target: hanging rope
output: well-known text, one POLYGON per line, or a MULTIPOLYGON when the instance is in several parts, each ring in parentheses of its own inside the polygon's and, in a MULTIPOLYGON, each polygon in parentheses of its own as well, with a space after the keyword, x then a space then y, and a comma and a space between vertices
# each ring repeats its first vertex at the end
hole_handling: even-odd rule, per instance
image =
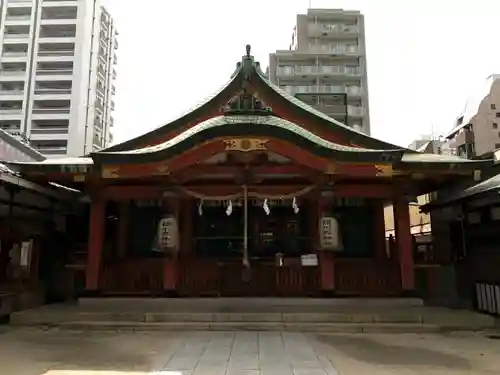
MULTIPOLYGON (((248 193, 248 197, 260 199, 277 200, 293 199, 295 197, 299 197, 308 193, 314 189, 317 185, 311 185, 300 190, 286 194, 274 195, 266 194, 262 194, 257 192, 249 191, 248 193)), ((204 194, 180 186, 177 188, 187 195, 196 198, 200 200, 209 200, 228 201, 235 200, 242 197, 244 195, 240 192, 226 195, 216 196, 212 196, 204 194)))

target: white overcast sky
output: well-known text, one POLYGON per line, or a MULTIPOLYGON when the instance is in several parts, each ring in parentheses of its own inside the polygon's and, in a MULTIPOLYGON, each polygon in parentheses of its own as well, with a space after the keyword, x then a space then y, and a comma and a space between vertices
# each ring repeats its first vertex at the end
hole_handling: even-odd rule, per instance
MULTIPOLYGON (((269 53, 277 49, 288 49, 297 13, 305 13, 310 2, 306 0, 102 0, 117 22, 119 33, 119 57, 116 107, 115 143, 126 140, 166 123, 202 100, 227 81, 244 52, 247 43, 252 45, 252 53, 264 68, 268 65, 269 53)), ((372 136, 405 146, 422 134, 431 133, 431 128, 437 136, 444 133, 452 127, 454 120, 463 108, 467 99, 489 74, 500 73, 500 0, 311 0, 312 7, 359 10, 365 14, 372 136)))

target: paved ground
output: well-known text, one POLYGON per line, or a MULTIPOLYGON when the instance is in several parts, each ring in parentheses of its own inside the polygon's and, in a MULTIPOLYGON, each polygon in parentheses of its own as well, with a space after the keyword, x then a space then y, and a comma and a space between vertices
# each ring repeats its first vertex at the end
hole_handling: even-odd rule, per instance
POLYGON ((0 327, 0 374, 11 375, 199 375, 357 375, 361 374, 380 375, 414 375, 418 374, 463 375, 498 375, 500 367, 500 341, 487 338, 481 334, 466 333, 441 335, 433 334, 404 334, 394 335, 372 334, 328 335, 282 332, 80 332, 32 329, 26 328, 12 329, 0 327))

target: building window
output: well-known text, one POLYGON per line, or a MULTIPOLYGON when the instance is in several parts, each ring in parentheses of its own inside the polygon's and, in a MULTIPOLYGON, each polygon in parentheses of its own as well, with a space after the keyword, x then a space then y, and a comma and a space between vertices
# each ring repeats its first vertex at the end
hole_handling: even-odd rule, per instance
POLYGON ((500 149, 500 143, 495 143, 495 149, 500 149))
POLYGON ((491 103, 490 106, 491 109, 494 110, 496 109, 496 104, 495 103, 491 103))
POLYGON ((498 127, 498 123, 494 122, 492 124, 492 128, 495 129, 499 128, 498 127))
POLYGON ((496 112, 496 117, 500 118, 500 112, 496 112))

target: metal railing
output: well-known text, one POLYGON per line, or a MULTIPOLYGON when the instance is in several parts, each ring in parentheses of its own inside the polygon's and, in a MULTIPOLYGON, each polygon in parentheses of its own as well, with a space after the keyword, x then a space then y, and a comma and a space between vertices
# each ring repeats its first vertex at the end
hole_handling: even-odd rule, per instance
POLYGON ((500 316, 500 283, 496 283, 478 282, 475 285, 476 309, 482 312, 500 316))
POLYGON ((36 108, 32 110, 34 114, 69 114, 70 112, 70 108, 36 108))
POLYGON ((22 113, 22 109, 20 108, 18 109, 0 108, 0 114, 20 114, 22 113))
POLYGON ((31 130, 31 134, 63 134, 68 133, 68 127, 47 127, 45 128, 32 128, 31 130))
POLYGON ((6 90, 0 91, 0 95, 21 95, 25 92, 21 89, 17 89, 19 90, 6 90))
POLYGON ((4 36, 5 39, 25 39, 29 38, 29 34, 25 34, 5 33, 4 36))
POLYGON ((30 21, 31 19, 31 15, 8 15, 8 13, 5 20, 8 21, 30 21))
POLYGON ((28 52, 27 51, 21 52, 11 52, 3 50, 2 57, 26 57, 28 56, 28 52))
POLYGON ((359 67, 330 66, 329 66, 296 66, 292 68, 278 68, 278 75, 281 76, 307 75, 312 74, 316 74, 333 75, 337 74, 342 75, 358 75, 362 74, 362 69, 359 67))
POLYGON ((67 94, 71 94, 71 89, 53 89, 45 88, 47 89, 38 88, 36 89, 35 90, 35 95, 52 94, 60 95, 67 94))
POLYGON ((311 23, 307 26, 310 32, 333 33, 360 33, 360 29, 357 25, 334 24, 323 24, 319 23, 315 24, 311 23))
POLYGON ((356 46, 333 45, 326 44, 309 44, 309 51, 317 53, 337 54, 346 55, 351 55, 359 53, 359 48, 356 46))
POLYGON ((298 94, 302 94, 333 93, 345 93, 352 96, 358 95, 362 95, 363 91, 362 91, 361 87, 351 86, 349 87, 337 85, 305 85, 301 86, 284 86, 283 89, 287 92, 292 95, 298 94))
POLYGON ((36 71, 37 75, 71 75, 73 74, 73 70, 66 69, 37 69, 36 71))
POLYGON ((39 50, 38 53, 39 56, 74 56, 74 50, 39 50))

